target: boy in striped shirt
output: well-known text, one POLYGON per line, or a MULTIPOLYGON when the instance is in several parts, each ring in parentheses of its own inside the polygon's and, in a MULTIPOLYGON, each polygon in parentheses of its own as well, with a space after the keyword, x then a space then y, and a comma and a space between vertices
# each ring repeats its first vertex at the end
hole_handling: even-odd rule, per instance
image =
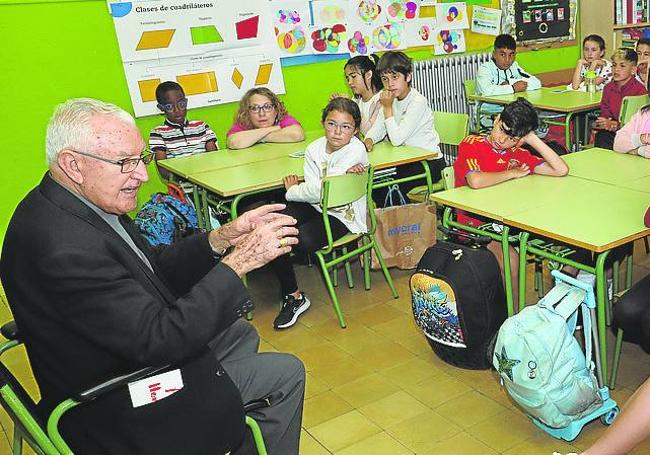
MULTIPOLYGON (((187 99, 181 86, 177 82, 167 81, 158 85, 156 92, 157 106, 165 116, 165 121, 163 125, 158 126, 151 130, 149 140, 149 147, 155 154, 157 160, 187 156, 208 151, 214 151, 218 149, 218 145, 216 135, 204 121, 198 120, 189 121, 186 117, 187 109, 187 99)), ((159 167, 159 172, 163 178, 168 178, 170 173, 159 167)))

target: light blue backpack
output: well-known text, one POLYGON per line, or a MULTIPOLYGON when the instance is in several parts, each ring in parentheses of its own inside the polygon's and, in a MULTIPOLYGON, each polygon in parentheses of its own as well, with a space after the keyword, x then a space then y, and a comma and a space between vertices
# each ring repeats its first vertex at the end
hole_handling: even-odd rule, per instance
POLYGON ((586 291, 558 280, 555 287, 535 305, 527 307, 518 314, 508 319, 501 327, 496 341, 493 362, 509 395, 532 418, 553 429, 565 428, 597 411, 603 404, 603 397, 600 393, 592 361, 591 319, 586 303, 586 291), (579 307, 582 314, 581 318, 585 336, 585 353, 574 336, 579 307))

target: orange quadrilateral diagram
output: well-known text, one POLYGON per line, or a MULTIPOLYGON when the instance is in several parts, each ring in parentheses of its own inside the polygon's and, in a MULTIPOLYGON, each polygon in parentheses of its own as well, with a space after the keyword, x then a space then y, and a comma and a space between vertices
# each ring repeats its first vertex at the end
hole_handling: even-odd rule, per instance
POLYGON ((268 84, 270 79, 273 63, 263 64, 259 66, 255 82, 255 86, 268 84))
POLYGON ((142 101, 145 102, 156 101, 155 91, 157 87, 162 81, 158 78, 142 80, 141 79, 138 83, 140 93, 142 101))
POLYGON ((142 34, 138 44, 135 50, 140 50, 161 49, 169 47, 173 36, 175 32, 175 29, 166 29, 164 30, 144 31, 142 34))
POLYGON ((216 92, 218 91, 218 87, 215 72, 210 70, 209 72, 181 75, 176 77, 177 82, 183 87, 186 95, 193 95, 205 93, 216 92))

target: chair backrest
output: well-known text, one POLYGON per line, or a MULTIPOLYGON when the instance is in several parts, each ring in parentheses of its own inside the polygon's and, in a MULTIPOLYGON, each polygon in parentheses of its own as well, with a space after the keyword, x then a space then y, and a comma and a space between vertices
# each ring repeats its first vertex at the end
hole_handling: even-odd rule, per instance
POLYGON ((647 95, 631 96, 627 96, 623 98, 623 100, 619 118, 620 126, 623 126, 629 122, 633 115, 637 113, 643 106, 650 104, 650 97, 646 94, 647 95))
POLYGON ((465 94, 466 102, 472 102, 469 98, 470 95, 474 95, 476 92, 476 83, 475 79, 468 79, 464 81, 464 90, 465 94))
POLYGON ((368 170, 364 174, 348 174, 324 177, 321 195, 321 204, 324 209, 329 208, 337 207, 351 203, 366 195, 368 184, 368 170))
POLYGON ((455 186, 455 175, 453 166, 446 166, 442 171, 442 179, 444 184, 444 188, 445 190, 449 189, 453 189, 455 186))
POLYGON ((441 144, 458 145, 469 133, 469 117, 467 114, 453 113, 434 111, 433 114, 434 122, 434 126, 439 135, 441 144))

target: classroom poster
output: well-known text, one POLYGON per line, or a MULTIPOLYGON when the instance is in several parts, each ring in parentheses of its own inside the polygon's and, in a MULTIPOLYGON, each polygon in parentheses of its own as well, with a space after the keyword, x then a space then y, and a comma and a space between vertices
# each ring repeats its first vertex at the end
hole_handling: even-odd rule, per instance
POLYGON ((266 86, 278 94, 285 92, 278 51, 268 10, 268 0, 239 0, 235 5, 230 0, 210 0, 204 3, 195 3, 184 0, 155 0, 132 2, 107 1, 114 23, 133 107, 136 117, 158 114, 155 96, 156 85, 167 80, 177 81, 183 87, 191 107, 196 107, 238 101, 246 90, 255 86, 266 86))
POLYGON ((444 55, 465 52, 466 48, 464 33, 464 30, 457 29, 459 30, 437 30, 434 41, 434 55, 444 55))
POLYGON ((419 2, 412 0, 384 0, 384 8, 387 22, 401 22, 415 20, 418 16, 419 2))
POLYGON ((469 24, 466 3, 464 2, 459 2, 455 3, 436 4, 436 15, 439 26, 446 29, 464 29, 469 28, 469 24))
POLYGON ((311 24, 311 15, 308 2, 301 0, 271 0, 269 4, 277 44, 281 57, 299 56, 300 55, 311 54, 311 49, 308 45, 308 41, 309 34, 308 29, 311 24))
POLYGON ((471 32, 497 36, 500 32, 501 14, 501 10, 492 8, 486 8, 479 6, 475 6, 473 9, 471 28, 471 32))
POLYGON ((404 38, 406 47, 432 46, 437 32, 435 18, 426 18, 424 19, 417 19, 411 22, 405 32, 404 38))

